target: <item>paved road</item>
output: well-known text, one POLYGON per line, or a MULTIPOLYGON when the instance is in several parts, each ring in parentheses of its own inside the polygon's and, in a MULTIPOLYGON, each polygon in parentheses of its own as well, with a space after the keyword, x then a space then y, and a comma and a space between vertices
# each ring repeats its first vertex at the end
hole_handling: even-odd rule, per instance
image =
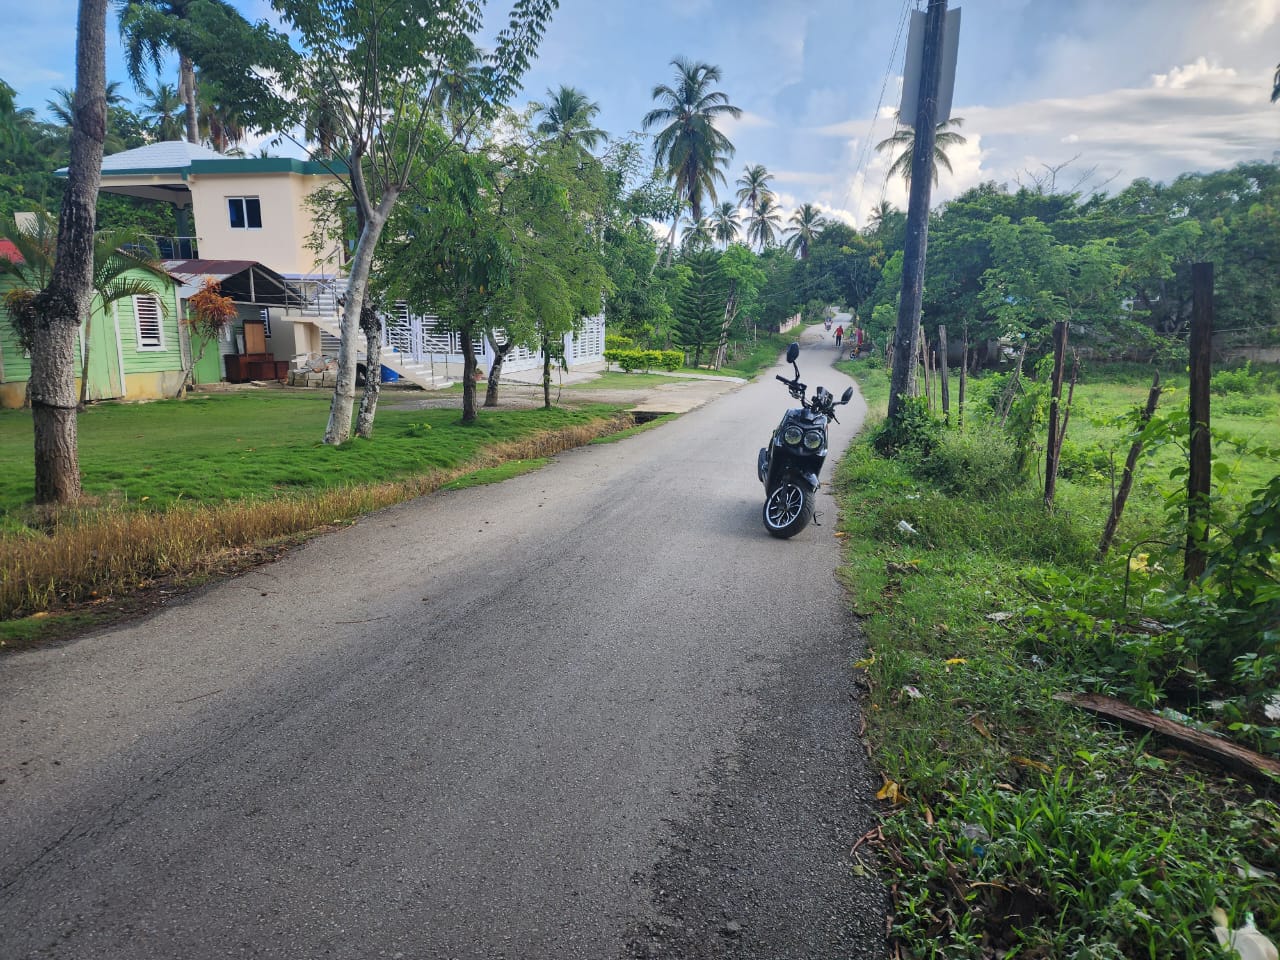
MULTIPOLYGON (((883 908, 875 881, 855 878, 845 857, 868 823, 868 776, 857 741, 849 662, 858 646, 835 580, 834 504, 822 493, 823 525, 781 543, 762 530, 755 452, 789 400, 770 375, 658 429, 618 443, 571 451, 543 470, 497 485, 434 496, 385 511, 127 628, 0 660, 0 957, 15 958, 520 958, 880 956, 883 908)), ((828 344, 801 356, 807 381, 844 389, 828 344)), ((861 419, 856 400, 831 443, 840 451, 861 419)))

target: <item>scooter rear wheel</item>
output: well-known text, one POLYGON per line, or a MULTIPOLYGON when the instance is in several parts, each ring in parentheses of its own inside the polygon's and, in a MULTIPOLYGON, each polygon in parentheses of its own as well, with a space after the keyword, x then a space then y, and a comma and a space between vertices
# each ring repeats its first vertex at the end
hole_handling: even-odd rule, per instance
POLYGON ((763 510, 763 523, 772 536, 783 539, 790 538, 805 528, 813 517, 814 511, 813 497, 805 484, 789 474, 767 495, 763 510))

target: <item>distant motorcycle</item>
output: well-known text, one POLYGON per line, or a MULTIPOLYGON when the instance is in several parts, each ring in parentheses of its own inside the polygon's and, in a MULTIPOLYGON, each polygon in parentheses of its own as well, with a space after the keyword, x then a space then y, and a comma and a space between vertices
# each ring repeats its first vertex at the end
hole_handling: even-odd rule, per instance
POLYGON ((827 425, 829 421, 838 422, 834 407, 847 404, 852 399, 853 387, 847 388, 839 402, 825 387, 816 387, 812 399, 806 399, 807 386, 800 382, 798 366, 799 344, 792 342, 785 357, 795 371, 794 378, 788 379, 779 375, 776 379, 786 385, 791 396, 800 401, 801 407, 789 409, 773 432, 768 445, 759 451, 758 474, 766 492, 763 514, 764 527, 777 538, 790 538, 805 528, 814 516, 814 499, 819 483, 818 477, 827 455, 827 425))

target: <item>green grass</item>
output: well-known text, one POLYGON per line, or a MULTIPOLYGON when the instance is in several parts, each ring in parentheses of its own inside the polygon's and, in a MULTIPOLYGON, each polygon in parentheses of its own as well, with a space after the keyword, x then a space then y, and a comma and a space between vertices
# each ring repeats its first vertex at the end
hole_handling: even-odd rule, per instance
MULTIPOLYGON (((485 447, 542 430, 552 430, 612 415, 615 407, 593 405, 573 410, 481 411, 477 424, 462 426, 459 410, 380 410, 372 441, 356 440, 337 448, 320 442, 330 407, 327 396, 289 393, 242 393, 199 396, 182 401, 164 401, 139 405, 109 404, 92 406, 79 419, 80 461, 85 494, 104 503, 119 503, 154 509, 180 501, 208 504, 323 490, 352 484, 383 482, 431 470, 461 466, 485 447)), ((26 411, 0 411, 0 523, 29 504, 34 481, 30 412, 26 411)))
POLYGON ((550 462, 550 458, 536 458, 510 461, 500 465, 475 471, 443 485, 442 489, 451 490, 459 490, 471 487, 499 483, 517 476, 538 470, 550 462))
MULTIPOLYGON (((1046 513, 1034 482, 998 496, 950 495, 920 477, 922 465, 876 457, 863 439, 835 471, 846 554, 841 572, 874 656, 862 664, 870 691, 865 712, 875 761, 902 801, 885 801, 883 863, 895 892, 894 941, 912 958, 1060 957, 1193 958, 1218 955, 1208 914, 1219 905, 1239 924, 1247 910, 1273 935, 1280 927, 1280 809, 1265 794, 1167 749, 1169 745, 1118 731, 1053 698, 1055 693, 1080 689, 1079 670, 1028 639, 1026 611, 1038 598, 1036 583, 1047 574, 1081 582, 1090 577, 1124 578, 1123 553, 1100 565, 1094 557, 1109 488, 1090 479, 1061 482, 1055 511, 1046 513), (1243 864, 1269 873, 1254 877, 1243 864)), ((1076 389, 1104 420, 1077 434, 1092 442, 1116 442, 1104 421, 1146 394, 1141 379, 1121 376, 1114 384, 1097 377, 1076 389)), ((1141 485, 1120 536, 1125 545, 1143 537, 1162 515, 1156 482, 1141 485)), ((876 419, 889 395, 885 371, 852 363, 876 419)), ((1247 416, 1242 425, 1269 437, 1278 425, 1247 416)), ((1250 461, 1241 474, 1268 468, 1250 461)))

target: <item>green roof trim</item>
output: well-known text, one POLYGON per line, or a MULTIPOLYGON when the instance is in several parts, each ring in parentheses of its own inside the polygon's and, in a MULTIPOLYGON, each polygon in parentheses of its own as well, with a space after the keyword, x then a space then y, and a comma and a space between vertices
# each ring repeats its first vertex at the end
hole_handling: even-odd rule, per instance
POLYGON ((188 171, 193 174, 251 174, 277 172, 287 172, 305 175, 328 175, 334 172, 345 174, 347 167, 340 159, 324 163, 317 161, 305 161, 292 158, 227 158, 225 159, 196 159, 191 161, 188 171))
MULTIPOLYGON (((320 175, 345 174, 348 168, 342 160, 336 160, 323 163, 316 161, 304 161, 292 158, 228 158, 213 160, 193 160, 186 167, 142 167, 102 171, 103 181, 115 177, 132 177, 142 175, 162 175, 179 176, 184 180, 193 174, 237 175, 282 172, 304 175, 320 175)), ((65 167, 55 171, 55 176, 66 179, 69 169, 65 167)))

